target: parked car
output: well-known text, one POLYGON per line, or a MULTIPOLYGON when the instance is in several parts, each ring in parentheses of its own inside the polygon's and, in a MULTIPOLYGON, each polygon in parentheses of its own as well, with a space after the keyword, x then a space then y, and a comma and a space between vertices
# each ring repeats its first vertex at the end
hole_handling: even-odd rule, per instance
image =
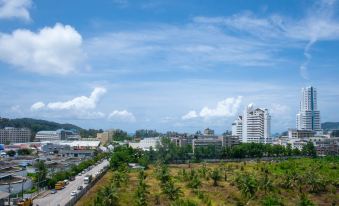
POLYGON ((76 196, 77 194, 77 192, 76 191, 72 191, 71 194, 71 196, 76 196))
POLYGON ((57 193, 57 190, 53 189, 51 190, 51 194, 53 194, 57 193))
POLYGON ((77 190, 82 190, 83 188, 82 184, 81 186, 78 186, 77 190))

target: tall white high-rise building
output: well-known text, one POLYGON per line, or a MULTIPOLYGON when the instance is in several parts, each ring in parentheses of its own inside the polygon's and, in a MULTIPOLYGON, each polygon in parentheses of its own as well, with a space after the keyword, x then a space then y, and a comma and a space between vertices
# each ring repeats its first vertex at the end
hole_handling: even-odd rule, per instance
POLYGON ((237 120, 236 119, 232 125, 232 135, 236 135, 240 137, 241 142, 245 143, 249 142, 260 143, 271 143, 270 131, 271 129, 271 117, 267 109, 256 108, 255 109, 251 103, 245 110, 242 116, 239 116, 237 120))
POLYGON ((298 130, 306 130, 317 131, 315 132, 321 131, 320 115, 320 111, 318 111, 317 106, 317 92, 315 88, 311 86, 304 88, 302 88, 302 98, 300 104, 300 108, 296 118, 297 125, 296 125, 298 130))
POLYGON ((232 134, 233 136, 237 136, 242 137, 242 116, 240 115, 232 124, 232 134))

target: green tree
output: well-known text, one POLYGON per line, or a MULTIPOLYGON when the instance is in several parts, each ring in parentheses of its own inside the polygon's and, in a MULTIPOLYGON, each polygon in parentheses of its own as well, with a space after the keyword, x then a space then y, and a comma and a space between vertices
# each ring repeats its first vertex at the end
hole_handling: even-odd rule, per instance
POLYGON ((238 175, 237 176, 235 182, 238 188, 241 192, 241 193, 245 198, 250 199, 254 196, 257 190, 258 186, 258 184, 255 178, 251 175, 247 173, 242 173, 238 175))
POLYGON ((10 151, 6 151, 6 154, 11 157, 15 156, 16 152, 13 150, 8 150, 10 151))
POLYGON ((315 168, 309 168, 305 173, 305 183, 310 187, 310 191, 314 193, 317 193, 325 190, 326 188, 326 183, 317 171, 317 169, 315 168))
POLYGON ((314 145, 310 140, 306 145, 303 145, 302 150, 302 154, 307 156, 316 157, 317 153, 316 155, 316 149, 314 145))
POLYGON ((98 195, 101 196, 101 204, 104 206, 117 206, 118 204, 118 190, 114 184, 109 184, 111 185, 107 186, 100 190, 98 195))
POLYGON ((149 194, 148 187, 149 186, 145 183, 146 175, 142 169, 139 173, 139 179, 137 189, 135 195, 136 199, 135 204, 137 206, 147 206, 147 194, 149 194))
POLYGON ((36 176, 37 180, 36 178, 37 183, 40 187, 46 185, 47 183, 47 179, 46 179, 48 171, 46 166, 44 162, 44 161, 39 160, 34 164, 36 165, 34 165, 37 171, 36 174, 36 176))
POLYGON ((200 185, 201 187, 201 182, 199 177, 197 173, 193 168, 190 172, 189 176, 188 180, 189 178, 187 186, 190 188, 195 189, 199 189, 200 185))
POLYGON ((263 170, 263 174, 261 176, 259 180, 259 188, 263 190, 264 190, 265 195, 270 191, 273 189, 273 184, 270 178, 269 177, 269 172, 267 168, 264 168, 263 170))
POLYGON ((172 180, 168 181, 162 186, 163 193, 167 195, 167 196, 171 201, 179 199, 179 198, 182 193, 182 192, 180 188, 181 187, 176 187, 173 182, 172 180))
POLYGON ((22 148, 24 149, 20 149, 17 151, 18 155, 31 155, 32 154, 32 150, 27 148, 22 148))
POLYGON ((220 171, 218 168, 213 169, 210 173, 210 177, 213 181, 213 186, 218 186, 218 181, 220 181, 222 177, 221 178, 220 171))
POLYGON ((157 166, 155 173, 156 171, 156 177, 161 183, 163 185, 169 181, 170 181, 170 176, 169 171, 167 165, 161 163, 160 162, 157 166))

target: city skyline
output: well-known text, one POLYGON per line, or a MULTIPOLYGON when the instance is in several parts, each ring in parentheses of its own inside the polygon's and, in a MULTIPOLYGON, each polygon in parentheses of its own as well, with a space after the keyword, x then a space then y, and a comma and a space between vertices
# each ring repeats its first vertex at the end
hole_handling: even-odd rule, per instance
POLYGON ((97 2, 25 0, 0 1, 0 100, 0 116, 8 118, 28 117, 75 124, 85 128, 120 128, 131 132, 141 128, 154 129, 163 132, 170 130, 192 132, 209 127, 220 133, 231 128, 232 123, 248 104, 253 103, 256 107, 268 109, 271 116, 271 134, 295 127, 296 115, 299 111, 300 89, 311 85, 318 89, 317 100, 322 122, 338 121, 339 111, 336 106, 339 99, 338 71, 339 25, 338 2, 334 0, 310 1, 258 2, 238 1, 221 2, 215 1, 202 1, 199 5, 192 1, 154 1, 110 0, 97 2))

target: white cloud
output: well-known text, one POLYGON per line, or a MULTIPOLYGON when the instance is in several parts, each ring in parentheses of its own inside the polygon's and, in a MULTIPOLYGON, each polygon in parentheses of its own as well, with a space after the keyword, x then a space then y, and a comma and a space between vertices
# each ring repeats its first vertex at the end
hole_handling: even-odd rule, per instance
POLYGON ((236 115, 241 102, 242 102, 242 98, 243 97, 239 96, 236 98, 232 98, 234 97, 228 98, 226 99, 218 102, 216 108, 213 108, 205 107, 200 111, 199 116, 207 118, 208 117, 228 117, 236 115))
POLYGON ((120 110, 116 110, 114 111, 108 115, 108 119, 120 121, 129 122, 135 122, 136 120, 135 116, 130 112, 126 111, 128 110, 124 110, 118 111, 120 110))
POLYGON ((279 15, 274 14, 265 18, 259 18, 250 12, 246 12, 228 17, 197 17, 193 20, 198 23, 223 27, 227 30, 239 32, 244 32, 264 42, 270 42, 274 45, 280 44, 280 46, 291 47, 297 43, 307 44, 304 47, 304 51, 305 61, 300 66, 300 75, 305 79, 309 79, 308 71, 308 67, 312 57, 310 51, 313 45, 318 41, 322 41, 339 40, 339 21, 333 17, 337 6, 335 0, 319 0, 308 11, 306 17, 299 19, 293 19, 279 15))
POLYGON ((195 118, 199 117, 198 116, 198 115, 196 111, 192 110, 193 111, 190 111, 186 114, 183 116, 182 117, 183 120, 187 120, 195 118))
POLYGON ((272 115, 276 115, 277 117, 281 118, 288 117, 286 116, 290 117, 290 113, 291 111, 290 107, 287 107, 289 106, 274 103, 272 105, 271 103, 270 109, 270 113, 271 111, 272 115))
POLYGON ((37 32, 35 33, 31 31, 23 29, 17 29, 11 34, 0 33, 0 61, 2 61, 28 71, 43 74, 67 74, 76 71, 78 67, 82 65, 84 61, 85 55, 82 49, 82 37, 74 28, 68 25, 63 25, 58 23, 53 27, 45 27, 37 32))
POLYGON ((47 104, 43 102, 37 102, 31 106, 31 109, 34 110, 46 109, 51 110, 82 110, 95 109, 99 100, 101 99, 102 95, 106 93, 106 89, 101 87, 96 87, 92 92, 90 96, 89 97, 85 96, 76 97, 71 100, 62 102, 63 101, 57 102, 51 102, 47 104))
POLYGON ((21 19, 25 21, 30 21, 30 15, 28 10, 31 6, 32 4, 32 0, 0 0, 0 19, 7 19, 16 18, 21 19))
POLYGON ((31 106, 31 111, 34 111, 42 109, 46 106, 45 105, 43 102, 40 101, 35 103, 31 106))
POLYGON ((217 104, 215 108, 210 108, 206 106, 202 108, 198 115, 197 111, 192 110, 182 117, 183 120, 187 120, 199 117, 205 118, 218 117, 230 117, 236 115, 238 111, 240 105, 242 101, 242 96, 238 96, 237 98, 231 97, 221 101, 217 102, 217 104))
POLYGON ((159 67, 163 70, 203 70, 212 68, 218 65, 232 65, 232 67, 245 66, 243 67, 271 66, 280 61, 281 57, 275 56, 276 52, 272 48, 272 44, 264 44, 258 41, 244 37, 240 37, 226 33, 222 27, 193 23, 182 26, 159 25, 142 30, 124 31, 107 33, 88 40, 85 45, 87 53, 90 59, 98 63, 102 67, 106 67, 124 69, 129 68, 153 70, 159 71, 159 67))
POLYGON ((98 111, 94 111, 97 107, 98 102, 101 100, 102 96, 106 93, 106 89, 102 87, 97 87, 91 92, 90 96, 82 96, 76 97, 70 100, 66 101, 53 102, 45 103, 41 101, 34 103, 31 107, 31 111, 34 112, 40 111, 44 115, 59 117, 60 115, 60 111, 67 111, 61 115, 64 116, 75 117, 81 119, 93 119, 104 118, 106 115, 103 113, 98 111))

